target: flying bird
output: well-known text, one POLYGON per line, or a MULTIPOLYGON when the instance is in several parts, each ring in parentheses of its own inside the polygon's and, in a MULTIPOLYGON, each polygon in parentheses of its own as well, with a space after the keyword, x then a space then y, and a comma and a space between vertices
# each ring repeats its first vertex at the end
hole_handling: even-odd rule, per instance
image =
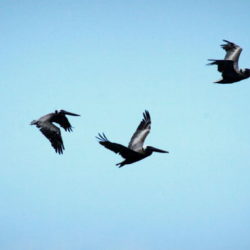
POLYGON ((57 111, 57 109, 54 113, 50 113, 44 116, 43 116, 37 120, 33 120, 30 124, 31 125, 36 125, 37 128, 39 128, 43 135, 50 141, 52 146, 58 154, 63 154, 64 146, 61 134, 60 129, 52 123, 56 123, 60 125, 66 131, 70 132, 72 131, 72 127, 67 118, 66 115, 77 116, 81 116, 64 110, 57 111))
POLYGON ((249 77, 250 77, 250 69, 246 68, 247 69, 239 69, 238 64, 238 62, 242 49, 240 46, 226 40, 222 40, 226 43, 221 45, 221 46, 226 52, 226 54, 224 60, 208 59, 212 62, 207 65, 216 65, 218 66, 218 70, 222 75, 222 79, 219 80, 214 83, 217 83, 225 84, 228 83, 232 83, 240 81, 249 77))
POLYGON ((111 142, 108 140, 104 133, 100 134, 100 132, 96 138, 99 140, 99 143, 108 149, 112 151, 121 155, 125 160, 121 162, 116 164, 119 168, 124 166, 124 165, 133 163, 143 159, 149 156, 154 152, 165 153, 170 153, 167 151, 162 150, 151 146, 143 147, 144 142, 151 129, 151 120, 149 112, 146 110, 143 114, 143 118, 133 135, 129 143, 128 147, 126 147, 120 144, 111 142))

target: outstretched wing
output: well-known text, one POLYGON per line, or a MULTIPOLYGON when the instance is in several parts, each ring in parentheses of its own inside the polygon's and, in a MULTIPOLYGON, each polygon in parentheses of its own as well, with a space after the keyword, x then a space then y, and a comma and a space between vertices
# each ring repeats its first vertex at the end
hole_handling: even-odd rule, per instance
POLYGON ((236 63, 238 63, 239 57, 241 53, 242 49, 242 48, 234 43, 231 42, 226 40, 222 40, 226 43, 221 45, 221 46, 226 52, 226 54, 224 60, 231 60, 235 62, 236 63))
POLYGON ((80 116, 80 115, 69 112, 64 110, 60 110, 60 112, 56 113, 51 120, 51 122, 53 122, 58 123, 61 127, 65 129, 65 131, 69 131, 70 132, 72 131, 72 127, 67 118, 66 115, 76 116, 80 116))
POLYGON ((209 59, 209 61, 213 61, 207 65, 217 65, 218 69, 218 71, 222 73, 223 80, 224 79, 237 79, 238 77, 238 73, 235 68, 235 64, 234 61, 230 60, 217 60, 209 59))
POLYGON ((98 142, 106 148, 112 151, 121 155, 124 159, 130 158, 136 155, 137 155, 137 153, 130 149, 120 144, 111 142, 108 140, 104 133, 102 134, 99 133, 97 137, 96 138, 100 141, 98 142))
POLYGON ((212 62, 207 65, 217 65, 218 69, 219 72, 230 71, 235 71, 234 68, 234 62, 231 60, 222 60, 210 59, 208 60, 212 62))
POLYGON ((56 153, 63 154, 64 147, 63 142, 60 131, 61 130, 52 124, 50 123, 42 123, 44 124, 40 124, 39 128, 43 135, 50 141, 53 148, 55 149, 56 153))
POLYGON ((142 150, 144 142, 146 138, 150 131, 151 127, 151 120, 149 112, 146 110, 143 114, 143 119, 140 123, 132 137, 129 143, 128 148, 129 148, 137 152, 139 152, 142 150))

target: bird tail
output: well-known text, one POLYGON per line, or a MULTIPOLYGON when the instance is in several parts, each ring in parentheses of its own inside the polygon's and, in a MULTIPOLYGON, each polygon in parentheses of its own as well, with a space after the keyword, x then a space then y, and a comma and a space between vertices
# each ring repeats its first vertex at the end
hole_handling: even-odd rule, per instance
POLYGON ((124 166, 125 164, 126 166, 126 162, 124 160, 123 162, 117 163, 116 166, 118 166, 120 168, 124 166))

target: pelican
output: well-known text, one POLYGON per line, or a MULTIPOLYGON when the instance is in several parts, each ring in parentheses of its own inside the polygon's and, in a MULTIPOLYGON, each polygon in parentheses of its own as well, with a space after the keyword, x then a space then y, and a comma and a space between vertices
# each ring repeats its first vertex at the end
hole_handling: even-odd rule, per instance
POLYGON ((99 140, 99 143, 108 149, 112 151, 121 155, 125 160, 121 162, 116 164, 117 166, 122 167, 127 164, 130 164, 143 159, 149 156, 154 152, 165 153, 170 153, 167 151, 162 150, 151 146, 143 147, 143 144, 146 138, 150 131, 151 127, 151 120, 149 112, 146 110, 143 114, 143 118, 133 135, 129 143, 128 147, 126 147, 120 144, 111 142, 108 140, 104 133, 100 134, 100 132, 96 138, 99 140))
POLYGON ((221 46, 226 52, 226 54, 224 60, 208 59, 212 62, 207 65, 216 65, 218 66, 218 70, 222 75, 222 79, 219 80, 214 83, 217 83, 225 84, 228 83, 232 83, 240 81, 249 77, 250 77, 250 69, 246 68, 247 69, 239 69, 238 64, 238 62, 242 49, 239 45, 236 45, 236 44, 226 40, 222 40, 226 43, 221 45, 221 46))
POLYGON ((50 113, 46 115, 43 116, 37 120, 33 120, 30 124, 31 125, 36 125, 37 128, 39 128, 43 135, 50 141, 52 146, 55 150, 55 152, 59 154, 63 154, 64 146, 60 130, 58 127, 53 124, 53 122, 59 124, 66 131, 70 132, 72 131, 72 127, 67 118, 66 115, 77 116, 81 116, 64 110, 57 111, 57 109, 54 113, 50 113))

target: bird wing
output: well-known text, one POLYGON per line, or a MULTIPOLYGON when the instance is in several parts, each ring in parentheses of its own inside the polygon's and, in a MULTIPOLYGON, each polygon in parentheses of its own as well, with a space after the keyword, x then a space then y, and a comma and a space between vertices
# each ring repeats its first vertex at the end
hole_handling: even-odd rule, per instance
POLYGON ((51 118, 51 122, 53 122, 57 123, 63 128, 64 128, 65 131, 69 131, 70 133, 72 131, 72 127, 70 123, 69 122, 69 121, 65 115, 66 114, 59 113, 55 115, 54 115, 52 119, 51 118))
POLYGON ((45 137, 50 141, 53 148, 55 149, 56 153, 62 154, 64 149, 63 141, 61 136, 60 129, 53 125, 54 124, 48 123, 41 123, 43 124, 39 124, 39 126, 40 130, 45 137))
POLYGON ((104 133, 102 134, 99 133, 97 137, 96 137, 99 141, 100 144, 106 148, 114 152, 119 154, 124 158, 126 159, 131 157, 132 156, 137 156, 137 153, 130 149, 120 144, 111 142, 108 140, 104 133))
POLYGON ((54 113, 54 115, 51 120, 51 122, 55 122, 59 124, 61 127, 65 129, 65 131, 69 131, 70 132, 72 131, 72 127, 67 118, 66 115, 76 116, 80 116, 80 115, 70 112, 63 110, 58 111, 60 112, 54 113))
POLYGON ((226 43, 221 45, 221 46, 226 52, 226 54, 224 60, 231 60, 235 62, 237 64, 239 59, 240 53, 241 55, 242 48, 239 46, 229 41, 225 40, 222 40, 226 43))
POLYGON ((238 73, 235 68, 235 65, 234 61, 230 60, 221 60, 209 59, 209 61, 213 61, 207 65, 217 65, 218 69, 218 71, 222 73, 223 78, 236 78, 238 77, 238 73))
POLYGON ((229 41, 225 40, 222 40, 226 43, 221 45, 221 46, 226 52, 226 54, 224 60, 210 59, 208 60, 212 62, 207 65, 217 65, 218 69, 218 71, 222 73, 222 76, 224 78, 216 82, 218 83, 223 82, 233 82, 238 79, 239 79, 239 73, 240 71, 238 65, 239 56, 240 56, 242 49, 241 47, 229 41))
POLYGON ((150 131, 151 127, 151 120, 149 112, 146 110, 143 114, 143 118, 133 135, 129 143, 128 148, 129 148, 137 152, 142 151, 143 145, 146 138, 150 131))

